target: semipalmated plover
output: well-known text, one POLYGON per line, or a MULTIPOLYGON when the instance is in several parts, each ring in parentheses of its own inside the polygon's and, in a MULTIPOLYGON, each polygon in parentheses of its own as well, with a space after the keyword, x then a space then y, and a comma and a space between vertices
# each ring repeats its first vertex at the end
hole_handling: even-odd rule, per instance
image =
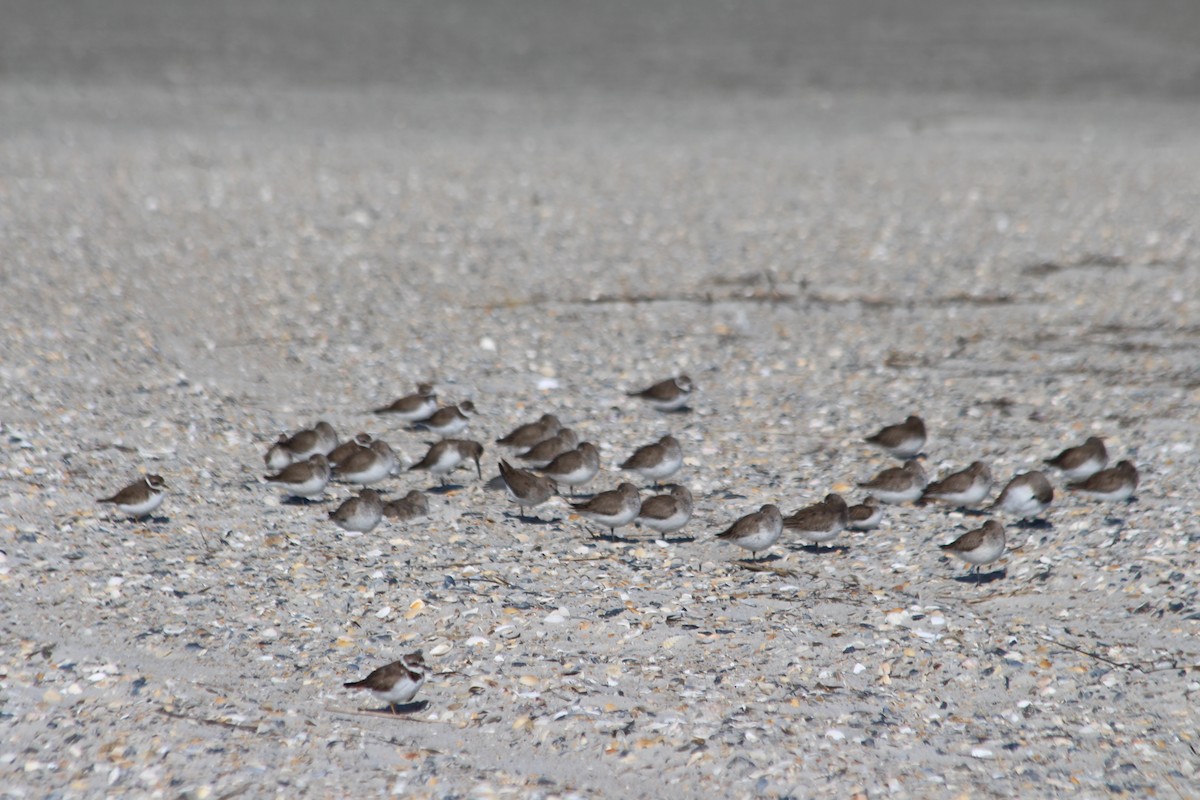
POLYGON ((286 434, 282 434, 268 450, 264 458, 267 469, 277 471, 284 469, 295 461, 292 452, 288 446, 288 442, 290 437, 286 434))
POLYGON ((553 480, 513 466, 503 459, 499 463, 500 474, 510 499, 519 505, 521 518, 525 518, 525 508, 533 508, 548 500, 556 492, 556 486, 553 480))
POLYGON ((929 484, 923 492, 922 500, 940 501, 966 508, 974 507, 983 502, 993 487, 993 477, 988 465, 981 461, 974 461, 968 467, 929 484))
POLYGON ((457 439, 443 439, 430 446, 429 450, 421 461, 411 466, 410 470, 427 470, 445 485, 447 475, 462 464, 471 461, 476 463, 478 475, 481 479, 481 470, 480 459, 483 453, 483 444, 474 441, 457 439))
POLYGON ((1139 482, 1138 472, 1133 463, 1127 460, 1121 460, 1114 467, 1096 472, 1084 480, 1068 485, 1069 490, 1097 500, 1108 501, 1123 501, 1132 498, 1139 482))
POLYGON ((636 521, 641 524, 661 534, 670 534, 680 529, 690 521, 693 509, 693 496, 686 487, 676 484, 665 485, 666 493, 653 496, 643 500, 636 521))
POLYGON ((359 495, 347 499, 336 509, 329 513, 329 519, 348 532, 361 533, 369 532, 381 521, 384 505, 379 493, 372 489, 363 489, 359 495))
POLYGON ((398 460, 392 448, 383 440, 376 440, 367 448, 358 450, 340 463, 333 472, 337 479, 345 482, 364 485, 377 482, 391 475, 398 465, 398 460))
POLYGON ((583 442, 574 450, 560 455, 539 471, 556 482, 569 486, 573 497, 575 487, 585 484, 594 478, 600 468, 600 457, 598 449, 591 442, 583 442))
POLYGON ((436 435, 445 438, 456 436, 466 430, 470 422, 469 414, 476 414, 476 408, 472 400, 466 400, 455 406, 447 406, 439 409, 425 420, 415 423, 415 427, 427 429, 436 435))
POLYGON ((997 520, 988 520, 980 528, 967 532, 949 544, 939 545, 940 549, 959 558, 972 565, 972 572, 982 565, 990 563, 1000 558, 1006 547, 1005 532, 1003 527, 997 520))
POLYGON ((925 424, 921 417, 911 414, 904 422, 886 426, 873 435, 866 437, 865 441, 882 449, 899 459, 908 459, 920 453, 926 441, 927 436, 925 424))
POLYGON ((883 470, 869 481, 858 483, 860 487, 868 489, 879 501, 890 504, 897 504, 917 500, 921 495, 927 482, 924 470, 917 460, 906 461, 903 467, 892 467, 883 470))
POLYGON ((824 543, 836 537, 848 524, 848 506, 842 497, 835 493, 829 493, 821 502, 807 506, 784 518, 782 523, 784 528, 797 534, 802 538, 815 543, 824 543))
POLYGON ((616 489, 599 493, 588 500, 580 503, 571 503, 572 510, 582 516, 608 529, 611 536, 615 536, 615 529, 628 524, 636 518, 641 508, 641 499, 637 487, 631 483, 623 482, 616 489))
POLYGON ((767 549, 778 540, 782 530, 782 516, 778 506, 771 504, 765 504, 757 511, 741 517, 722 533, 717 534, 718 539, 749 550, 754 554, 767 549))
POLYGON ((556 434, 538 443, 525 452, 516 456, 532 468, 537 469, 545 466, 558 456, 572 450, 578 446, 579 440, 575 432, 569 428, 563 428, 556 434))
POLYGON ((506 435, 496 440, 496 443, 502 446, 516 448, 529 448, 559 433, 562 427, 558 418, 552 414, 543 414, 537 421, 521 425, 506 435))
POLYGON ((426 680, 428 668, 423 659, 422 650, 404 656, 399 660, 374 670, 363 680, 344 683, 345 688, 370 691, 378 700, 387 703, 389 707, 410 702, 415 696, 426 680))
POLYGON ((1091 436, 1083 444, 1065 449, 1052 458, 1045 459, 1044 463, 1061 471, 1065 478, 1074 482, 1082 481, 1105 468, 1108 461, 1108 455, 1104 442, 1100 437, 1091 436))
POLYGON ((400 521, 406 521, 429 514, 428 500, 420 490, 411 490, 404 498, 386 503, 383 508, 383 516, 400 521))
POLYGON ((145 517, 157 509, 164 500, 166 487, 165 480, 157 474, 151 474, 123 488, 111 496, 98 499, 98 503, 113 504, 121 512, 135 519, 145 517))
POLYGON ((276 485, 284 491, 285 495, 302 498, 315 497, 323 493, 331 477, 331 468, 325 455, 315 454, 305 460, 291 464, 276 474, 267 476, 265 480, 276 485))
POLYGON ((1053 500, 1054 494, 1053 487, 1041 471, 1031 471, 1017 475, 1009 481, 991 507, 1005 512, 1020 519, 1033 519, 1049 507, 1053 500))
POLYGON ((662 437, 659 441, 640 447, 625 461, 619 466, 623 470, 634 471, 657 484, 661 479, 669 477, 679 470, 683 462, 683 453, 679 442, 675 437, 668 435, 662 437))
POLYGON ((661 381, 643 390, 627 392, 627 396, 639 398, 658 411, 669 412, 684 409, 689 401, 694 389, 694 384, 688 376, 682 374, 678 376, 661 381))
POLYGON ((413 423, 426 420, 437 411, 437 395, 432 385, 428 383, 417 383, 416 393, 399 398, 388 405, 374 410, 378 414, 389 414, 404 422, 413 423))
POLYGON ((861 503, 849 507, 847 527, 854 530, 865 531, 876 529, 881 523, 883 516, 883 508, 873 495, 867 495, 861 503))

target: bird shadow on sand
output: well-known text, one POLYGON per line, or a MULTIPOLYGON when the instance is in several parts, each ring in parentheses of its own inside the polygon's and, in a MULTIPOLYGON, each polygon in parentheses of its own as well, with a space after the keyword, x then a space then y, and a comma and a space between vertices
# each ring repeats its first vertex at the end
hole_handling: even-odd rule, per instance
POLYGON ((692 413, 693 409, 690 404, 686 404, 677 408, 668 410, 662 409, 652 409, 655 413, 667 416, 686 415, 692 413))
POLYGON ((784 557, 776 554, 769 554, 761 557, 752 557, 739 559, 735 559, 733 563, 745 564, 770 565, 776 562, 782 561, 784 557))
MULTIPOLYGON (((1122 528, 1128 523, 1126 517, 1113 514, 1106 514, 1103 519, 1104 524, 1122 528)), ((1132 504, 1137 503, 1138 497, 1130 497, 1123 505, 1127 508, 1132 508, 1132 504)))
POLYGON ((445 484, 440 484, 424 489, 426 493, 437 495, 445 495, 465 489, 465 485, 456 483, 447 483, 445 484))
POLYGON ((425 710, 429 705, 429 701, 422 700, 407 703, 390 705, 375 709, 362 709, 374 714, 399 715, 415 713, 425 710))
POLYGON ((795 551, 800 551, 815 555, 823 555, 837 553, 844 553, 849 551, 850 547, 842 544, 828 545, 811 543, 794 545, 789 548, 795 551))
MULTIPOLYGON (((597 532, 592 529, 584 529, 589 531, 589 541, 598 542, 604 542, 628 546, 637 545, 644 545, 656 541, 665 541, 670 542, 673 540, 665 539, 652 539, 642 536, 624 536, 609 532, 597 532)), ((691 537, 683 539, 675 540, 676 541, 693 541, 691 537)))
POLYGON ((629 545, 634 543, 634 540, 627 538, 623 536, 619 536, 614 533, 598 533, 590 530, 588 540, 594 542, 604 542, 616 544, 622 544, 629 545))
POLYGON ((546 518, 529 516, 518 513, 506 512, 506 516, 510 519, 515 519, 520 522, 527 524, 548 526, 557 524, 560 520, 553 518, 546 518))
POLYGON ((922 499, 913 503, 914 507, 928 510, 939 508, 948 513, 953 513, 968 517, 982 517, 991 516, 991 512, 985 509, 962 506, 951 506, 947 504, 940 504, 936 502, 922 499))
POLYGON ((988 573, 970 573, 955 577, 954 580, 960 583, 968 583, 977 585, 990 583, 1007 577, 1007 571, 1005 567, 988 573))
POLYGON ((1016 527, 1027 530, 1037 530, 1048 531, 1054 529, 1054 525, 1049 520, 1043 519, 1034 519, 1032 520, 1022 520, 1016 523, 1016 527))
POLYGON ((730 565, 753 572, 769 572, 784 577, 795 577, 795 571, 782 564, 783 557, 773 555, 760 560, 743 559, 731 561, 730 565))
POLYGON ((281 505, 300 507, 305 507, 322 504, 326 502, 327 498, 323 496, 318 499, 295 496, 289 496, 281 501, 281 505))

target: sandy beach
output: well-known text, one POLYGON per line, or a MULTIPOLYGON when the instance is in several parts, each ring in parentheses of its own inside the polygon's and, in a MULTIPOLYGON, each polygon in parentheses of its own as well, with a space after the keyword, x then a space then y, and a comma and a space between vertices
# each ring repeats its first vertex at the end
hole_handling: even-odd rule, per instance
POLYGON ((1200 187, 1200 11, 1185 3, 1052 2, 604 3, 573 10, 546 2, 91 4, 21 2, 0 20, 0 604, 0 796, 17 798, 164 797, 1191 797, 1200 785, 1197 562, 1200 558, 1200 187), (1039 526, 1003 516, 1009 550, 977 581, 938 548, 987 517, 938 505, 888 507, 882 527, 811 548, 786 532, 758 566, 714 535, 767 502, 790 512, 836 491, 857 503, 862 481, 895 462, 862 439, 913 412, 928 423, 925 470, 938 476, 983 458, 1002 482, 1094 434, 1141 472, 1135 502, 1110 504, 1076 496, 1052 470, 1056 498, 1039 526), (483 479, 463 468, 444 492, 431 474, 407 471, 376 484, 391 499, 426 489, 431 515, 350 536, 327 519, 352 488, 332 482, 322 502, 291 504, 265 482, 263 455, 278 435, 327 419, 344 439, 365 430, 415 461, 432 437, 369 411, 429 380, 445 403, 472 399, 479 410, 463 437, 484 443, 483 479), (487 485, 507 452, 493 440, 549 411, 601 450, 596 492, 637 476, 617 468, 637 447, 672 433, 696 508, 688 526, 664 539, 630 526, 614 541, 556 497, 519 521, 515 504, 487 485), (420 648, 433 673, 402 715, 341 686, 420 648), (165 477, 170 491, 154 518, 134 522, 95 500, 150 472, 165 477), (681 372, 697 384, 688 412, 659 414, 625 394, 681 372))

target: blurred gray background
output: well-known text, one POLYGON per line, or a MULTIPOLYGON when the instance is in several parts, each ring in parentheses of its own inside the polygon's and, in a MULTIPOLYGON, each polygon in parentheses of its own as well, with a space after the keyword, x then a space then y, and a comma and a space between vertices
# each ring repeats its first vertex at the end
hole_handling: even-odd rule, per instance
POLYGON ((526 89, 558 93, 588 89, 645 94, 680 92, 786 94, 803 90, 984 93, 998 96, 1129 95, 1195 99, 1200 93, 1200 5, 1190 0, 1008 0, 999 3, 944 0, 819 0, 815 2, 691 0, 647 3, 636 0, 573 3, 544 0, 445 0, 316 2, 312 0, 132 0, 69 2, 6 0, 0 7, 0 80, 79 83, 120 82, 215 85, 291 84, 321 86, 384 84, 430 89, 526 89))

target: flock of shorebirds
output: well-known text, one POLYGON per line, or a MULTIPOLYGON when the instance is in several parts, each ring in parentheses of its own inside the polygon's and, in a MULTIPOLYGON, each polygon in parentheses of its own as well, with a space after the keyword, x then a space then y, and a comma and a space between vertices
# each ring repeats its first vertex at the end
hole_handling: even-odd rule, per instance
MULTIPOLYGON (((670 434, 639 448, 618 467, 654 483, 662 492, 643 499, 638 487, 629 481, 576 502, 575 489, 592 481, 600 471, 600 452, 593 443, 582 441, 553 414, 546 414, 496 440, 496 445, 513 450, 520 467, 500 458, 498 481, 518 508, 520 519, 568 486, 570 510, 604 529, 615 539, 617 529, 636 523, 664 536, 680 530, 692 520, 692 493, 681 484, 660 484, 682 469, 684 458, 680 442, 670 434)), ((374 411, 437 436, 422 459, 410 464, 384 441, 364 432, 344 442, 328 422, 279 438, 266 452, 267 481, 301 504, 323 495, 331 480, 366 487, 403 471, 427 471, 446 486, 447 475, 472 463, 482 480, 482 443, 462 438, 476 409, 470 400, 440 407, 432 384, 420 383, 416 391, 374 411)), ((785 529, 813 545, 830 543, 842 530, 870 530, 880 525, 886 504, 939 502, 979 514, 995 483, 989 466, 981 460, 930 483, 921 463, 927 436, 925 422, 915 414, 864 439, 902 462, 858 484, 867 494, 860 504, 850 505, 836 492, 786 516, 772 503, 738 519, 715 537, 758 555, 776 543, 785 529)), ((1139 481, 1136 467, 1125 459, 1108 469, 1108 455, 1103 439, 1093 437, 1044 461, 1067 479, 1067 489, 1100 501, 1126 501, 1133 497, 1139 481)), ((385 518, 404 522, 430 513, 425 493, 416 489, 389 503, 376 489, 364 488, 328 514, 331 521, 355 536, 371 531, 385 518)), ((428 671, 419 650, 344 686, 368 690, 391 706, 413 700, 428 671)), ((1043 471, 1035 470, 1015 475, 986 509, 1001 512, 1023 523, 1036 520, 1052 503, 1055 490, 1043 471)), ((1004 526, 994 518, 940 548, 972 565, 972 571, 1001 558, 1007 545, 1004 526)), ((98 502, 113 504, 123 513, 137 519, 152 514, 163 502, 167 487, 161 475, 149 475, 98 502)), ((627 394, 662 412, 686 411, 695 386, 685 374, 627 394)))

